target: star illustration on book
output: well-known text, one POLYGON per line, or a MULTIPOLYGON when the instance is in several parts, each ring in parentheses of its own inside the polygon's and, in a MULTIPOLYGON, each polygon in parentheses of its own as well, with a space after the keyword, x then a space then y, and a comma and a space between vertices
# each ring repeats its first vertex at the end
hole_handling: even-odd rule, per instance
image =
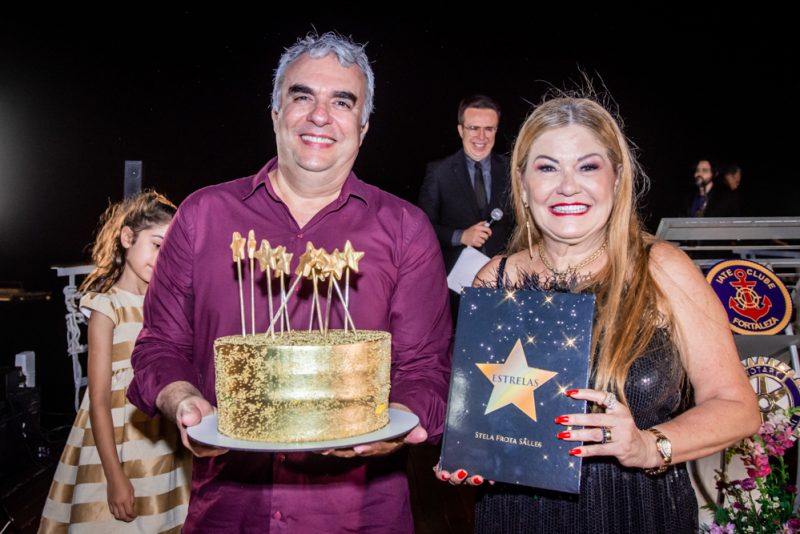
POLYGON ((494 386, 492 393, 486 407, 485 415, 508 405, 513 404, 534 421, 537 421, 534 391, 559 373, 546 370, 529 367, 526 359, 521 340, 519 338, 503 364, 482 363, 475 364, 494 386))

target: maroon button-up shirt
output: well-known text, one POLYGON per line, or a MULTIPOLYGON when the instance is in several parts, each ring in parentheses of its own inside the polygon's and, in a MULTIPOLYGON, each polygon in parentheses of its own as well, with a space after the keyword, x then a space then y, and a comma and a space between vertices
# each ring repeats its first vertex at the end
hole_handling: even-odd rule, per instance
MULTIPOLYGON (((350 240, 355 249, 366 253, 359 266, 359 273, 351 273, 350 312, 357 328, 389 331, 392 335, 391 401, 402 403, 418 415, 431 440, 437 440, 443 429, 450 364, 451 324, 444 267, 436 237, 425 214, 413 205, 367 184, 350 173, 338 198, 319 212, 306 226, 300 229, 284 203, 276 195, 266 174, 278 165, 274 158, 257 175, 201 189, 184 200, 165 238, 144 304, 144 326, 132 356, 135 375, 127 396, 150 416, 158 412, 154 401, 163 387, 178 380, 193 383, 208 401, 215 405, 213 342, 216 337, 242 333, 237 275, 230 248, 233 230, 245 235, 253 228, 257 239, 268 239, 273 247, 281 244, 294 253, 293 269, 309 241, 330 251, 350 240)), ((233 452, 214 458, 194 458, 191 504, 183 532, 408 532, 413 531, 403 453, 370 459, 343 459, 308 453, 277 454, 233 452)), ((293 328, 308 328, 311 298, 311 283, 305 283, 289 304, 293 328)), ((264 274, 256 267, 256 331, 267 331, 268 311, 264 274)), ((250 332, 249 262, 243 261, 246 325, 250 332)), ((331 327, 343 327, 341 305, 332 307, 331 327)), ((273 292, 275 311, 279 303, 278 291, 273 292)), ((324 311, 326 291, 320 291, 324 311)))

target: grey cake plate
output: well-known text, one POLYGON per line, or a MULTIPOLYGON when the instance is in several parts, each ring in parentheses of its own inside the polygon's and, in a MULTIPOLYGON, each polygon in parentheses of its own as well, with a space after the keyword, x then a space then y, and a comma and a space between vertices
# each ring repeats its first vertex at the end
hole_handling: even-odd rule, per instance
POLYGON ((217 425, 217 414, 212 414, 203 418, 200 424, 187 429, 189 436, 194 440, 207 445, 234 450, 269 452, 287 452, 316 451, 332 449, 349 448, 353 446, 392 439, 405 434, 419 424, 419 418, 414 414, 406 411, 393 408, 389 408, 389 424, 382 428, 372 432, 342 439, 320 441, 296 442, 265 442, 236 439, 219 433, 217 425))

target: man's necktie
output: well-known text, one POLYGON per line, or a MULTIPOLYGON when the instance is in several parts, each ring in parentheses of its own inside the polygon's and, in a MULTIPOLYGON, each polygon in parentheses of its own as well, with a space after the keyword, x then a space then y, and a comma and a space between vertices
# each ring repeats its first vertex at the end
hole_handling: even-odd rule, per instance
POLYGON ((481 162, 475 162, 475 193, 478 207, 482 215, 484 214, 487 204, 487 198, 483 173, 481 162))

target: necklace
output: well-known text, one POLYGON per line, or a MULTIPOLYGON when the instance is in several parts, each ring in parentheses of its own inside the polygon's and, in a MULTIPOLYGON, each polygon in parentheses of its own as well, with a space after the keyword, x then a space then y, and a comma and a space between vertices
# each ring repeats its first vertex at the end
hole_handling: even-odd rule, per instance
POLYGON ((557 283, 565 283, 577 275, 578 270, 590 264, 600 257, 605 251, 607 247, 607 241, 604 241, 602 245, 593 253, 575 266, 569 266, 565 269, 561 271, 556 270, 547 257, 541 240, 538 245, 538 251, 540 259, 546 268, 553 273, 557 283))

